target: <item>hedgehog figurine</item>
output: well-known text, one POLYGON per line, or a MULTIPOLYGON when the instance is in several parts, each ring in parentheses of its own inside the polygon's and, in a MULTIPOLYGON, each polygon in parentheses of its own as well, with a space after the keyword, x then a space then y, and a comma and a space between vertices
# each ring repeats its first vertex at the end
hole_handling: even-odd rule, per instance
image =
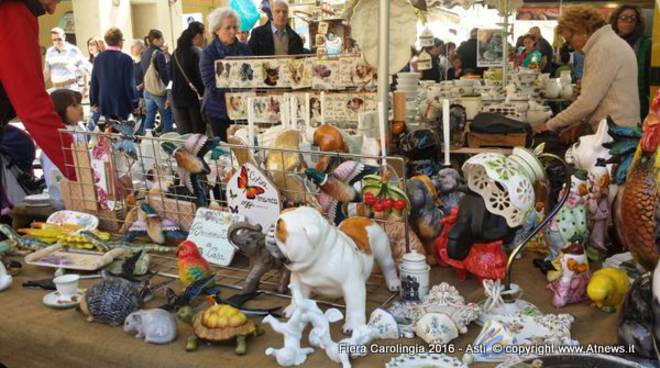
POLYGON ((143 292, 136 286, 127 280, 116 277, 108 277, 103 279, 88 289, 81 301, 80 306, 80 310, 87 318, 89 322, 97 322, 109 324, 112 326, 119 326, 123 324, 127 316, 140 308, 143 302, 143 292))

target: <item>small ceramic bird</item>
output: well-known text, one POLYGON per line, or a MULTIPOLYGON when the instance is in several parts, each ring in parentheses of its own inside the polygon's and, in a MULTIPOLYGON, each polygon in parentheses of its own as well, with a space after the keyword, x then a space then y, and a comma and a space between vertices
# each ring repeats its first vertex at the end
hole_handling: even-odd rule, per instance
POLYGON ((177 253, 178 259, 177 264, 180 280, 185 286, 187 286, 197 281, 205 278, 211 275, 211 271, 208 262, 204 259, 195 243, 191 241, 187 240, 180 243, 177 249, 177 253))
POLYGON ((202 177, 210 173, 210 169, 204 158, 205 154, 218 145, 219 141, 218 137, 208 139, 207 135, 199 134, 193 134, 186 140, 184 145, 180 147, 171 142, 165 142, 161 144, 161 147, 176 160, 178 175, 181 181, 191 193, 195 194, 197 206, 204 207, 208 206, 208 199, 203 184, 202 177))
POLYGON ((175 222, 169 219, 162 219, 157 213, 154 208, 144 201, 138 207, 137 219, 130 227, 124 238, 127 241, 132 241, 138 236, 148 236, 154 243, 163 244, 167 237, 179 241, 185 239, 187 235, 175 222))
POLYGON ((137 148, 135 142, 135 136, 134 132, 135 128, 135 122, 133 121, 119 122, 121 121, 112 121, 111 119, 110 124, 111 129, 118 132, 122 137, 113 144, 114 149, 118 151, 123 152, 130 157, 135 160, 137 159, 138 155, 137 148))
POLYGON ((10 287, 12 283, 12 276, 8 274, 3 262, 1 260, 0 263, 0 291, 2 291, 10 287))
POLYGON ((606 312, 614 312, 616 308, 623 300, 630 287, 630 281, 626 273, 618 268, 606 267, 595 272, 592 276, 587 287, 587 293, 590 299, 594 302, 593 305, 606 312))

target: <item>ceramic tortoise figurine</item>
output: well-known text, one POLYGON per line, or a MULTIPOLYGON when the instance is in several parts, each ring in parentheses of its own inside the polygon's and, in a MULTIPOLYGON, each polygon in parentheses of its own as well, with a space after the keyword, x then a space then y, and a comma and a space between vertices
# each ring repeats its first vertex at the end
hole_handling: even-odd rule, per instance
POLYGON ((236 308, 229 305, 225 305, 215 304, 214 300, 211 306, 205 310, 198 313, 192 318, 192 324, 195 335, 188 338, 186 346, 186 351, 195 351, 198 347, 199 340, 210 342, 217 342, 228 341, 236 339, 236 346, 235 353, 238 355, 244 355, 247 351, 247 345, 246 341, 247 337, 252 335, 257 336, 263 333, 261 327, 255 324, 236 308))

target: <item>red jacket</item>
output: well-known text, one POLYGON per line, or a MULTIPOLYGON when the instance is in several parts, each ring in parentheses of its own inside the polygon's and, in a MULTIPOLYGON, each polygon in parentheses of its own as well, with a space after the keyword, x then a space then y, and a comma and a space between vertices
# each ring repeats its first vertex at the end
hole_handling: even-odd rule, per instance
POLYGON ((71 146, 71 137, 67 134, 60 135, 57 130, 66 128, 55 110, 51 100, 45 89, 45 83, 43 78, 39 42, 39 33, 37 19, 23 2, 0 2, 0 56, 0 80, 19 118, 38 145, 67 178, 75 180, 75 173, 70 149, 62 150, 71 146))

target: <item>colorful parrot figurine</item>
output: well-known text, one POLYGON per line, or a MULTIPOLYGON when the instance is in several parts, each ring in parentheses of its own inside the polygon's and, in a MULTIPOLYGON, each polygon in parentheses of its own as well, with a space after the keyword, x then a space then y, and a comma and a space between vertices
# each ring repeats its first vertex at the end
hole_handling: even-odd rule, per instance
POLYGON ((209 138, 203 134, 192 134, 185 142, 183 146, 178 146, 172 142, 164 142, 160 146, 177 161, 177 172, 182 184, 196 197, 196 204, 200 207, 208 207, 208 201, 207 192, 202 181, 203 177, 211 172, 209 167, 204 158, 205 154, 217 146, 219 142, 219 137, 209 138))
MULTIPOLYGON (((187 286, 197 281, 205 278, 211 275, 211 271, 208 262, 204 259, 195 243, 189 240, 187 240, 182 242, 178 245, 177 252, 178 259, 177 264, 180 280, 185 286, 187 286)), ((215 284, 213 283, 208 286, 212 286, 215 284)))
POLYGON ((132 241, 139 236, 148 236, 154 243, 163 244, 167 237, 178 241, 186 238, 187 234, 173 221, 169 219, 161 219, 153 207, 143 201, 138 207, 138 218, 130 227, 124 238, 125 241, 132 241))

